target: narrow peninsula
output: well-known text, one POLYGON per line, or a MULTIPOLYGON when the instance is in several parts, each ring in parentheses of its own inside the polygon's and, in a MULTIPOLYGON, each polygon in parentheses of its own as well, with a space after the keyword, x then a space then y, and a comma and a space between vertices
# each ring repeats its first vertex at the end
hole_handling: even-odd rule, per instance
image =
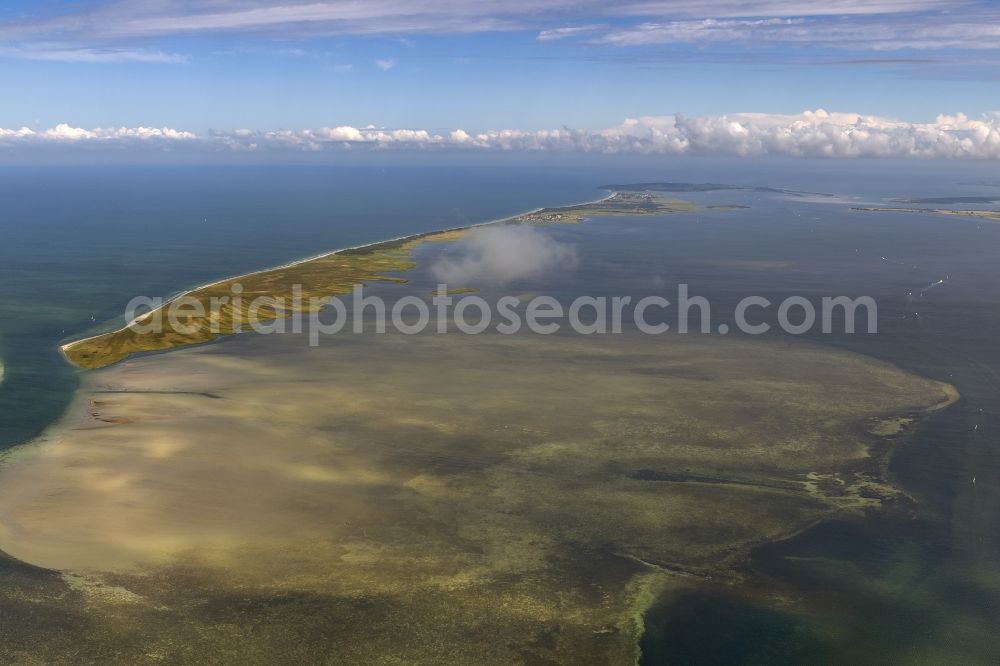
POLYGON ((852 207, 851 210, 861 212, 913 213, 918 214, 927 214, 973 218, 986 221, 995 222, 1000 221, 1000 211, 992 210, 951 209, 931 208, 899 207, 852 207))
MULTIPOLYGON (((134 354, 161 351, 208 342, 240 331, 253 318, 264 321, 290 316, 296 312, 309 312, 310 300, 349 294, 355 285, 376 282, 406 282, 402 274, 416 267, 412 253, 421 244, 456 241, 474 226, 420 234, 361 247, 339 250, 276 268, 223 280, 199 287, 178 296, 191 306, 183 316, 176 316, 176 325, 166 325, 165 304, 140 316, 122 328, 65 344, 60 348, 66 359, 80 368, 97 369, 119 362, 134 354), (251 313, 254 301, 261 297, 283 303, 286 307, 270 306, 258 307, 251 313), (240 298, 231 297, 237 284, 240 298), (159 320, 164 324, 159 326, 149 326, 159 320)), ((683 213, 698 210, 694 204, 643 191, 615 192, 599 201, 562 207, 546 208, 486 224, 578 224, 588 218, 683 213)))

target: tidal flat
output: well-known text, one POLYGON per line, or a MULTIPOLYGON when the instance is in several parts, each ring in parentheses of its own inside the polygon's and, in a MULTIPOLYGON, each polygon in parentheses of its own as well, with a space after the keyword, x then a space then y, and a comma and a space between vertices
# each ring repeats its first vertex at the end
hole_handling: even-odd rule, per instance
POLYGON ((91 374, 70 415, 41 443, 9 453, 0 475, 0 542, 12 560, 3 562, 2 616, 44 620, 2 626, 4 661, 51 663, 108 658, 124 663, 189 660, 204 655, 247 663, 635 663, 646 609, 661 595, 709 579, 739 581, 741 564, 752 546, 792 534, 826 517, 909 501, 882 476, 882 460, 894 438, 876 435, 879 419, 914 418, 954 399, 954 389, 863 356, 804 343, 670 336, 411 336, 387 335, 340 336, 323 347, 308 347, 301 336, 238 336, 222 344, 136 359, 91 374))
MULTIPOLYGON (((891 659, 934 651, 941 661, 991 653, 995 633, 980 601, 989 592, 984 575, 996 552, 989 527, 989 461, 969 462, 963 444, 989 429, 984 411, 994 395, 987 365, 970 365, 964 355, 975 349, 988 364, 988 341, 977 347, 972 332, 993 330, 992 310, 965 305, 993 293, 992 225, 934 226, 932 216, 888 216, 877 226, 827 204, 791 204, 767 192, 738 198, 753 208, 714 215, 703 211, 722 200, 699 196, 697 212, 538 226, 537 231, 577 250, 578 265, 502 286, 503 294, 662 293, 674 280, 689 279, 722 310, 752 289, 777 301, 789 293, 873 293, 885 309, 879 336, 815 336, 813 342, 776 337, 666 336, 335 336, 314 350, 297 336, 232 336, 212 345, 135 358, 83 376, 87 384, 70 415, 40 442, 9 455, 2 470, 4 545, 12 559, 0 561, 3 660, 15 663, 185 663, 210 659, 222 663, 660 662, 709 663, 721 652, 792 664, 796 655, 891 659), (945 273, 962 289, 932 290, 914 318, 905 294, 945 273), (899 246, 899 227, 962 242, 899 246), (827 639, 826 652, 783 650, 814 629, 827 639), (951 560, 921 550, 939 534, 959 546, 951 560), (906 252, 914 262, 889 262, 906 252)), ((429 295, 438 281, 423 270, 467 241, 414 247, 407 282, 376 286, 382 296, 429 295)))

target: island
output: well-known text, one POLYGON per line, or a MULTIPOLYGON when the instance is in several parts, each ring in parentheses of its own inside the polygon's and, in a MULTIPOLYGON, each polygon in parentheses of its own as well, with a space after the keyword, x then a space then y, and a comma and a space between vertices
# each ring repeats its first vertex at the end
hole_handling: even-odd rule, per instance
POLYGON ((907 198, 895 198, 891 200, 896 203, 923 204, 987 204, 1000 202, 1000 197, 994 196, 952 196, 948 197, 907 198))
POLYGON ((621 192, 635 191, 642 192, 668 192, 673 193, 694 192, 741 191, 774 194, 778 194, 795 197, 806 197, 810 196, 833 197, 831 194, 799 191, 788 189, 760 186, 752 186, 714 183, 664 182, 647 182, 643 183, 603 185, 602 189, 614 190, 621 192))
MULTIPOLYGON (((171 300, 183 299, 191 305, 189 314, 177 317, 177 326, 168 325, 165 310, 170 302, 140 316, 119 329, 63 344, 61 351, 69 362, 83 369, 103 368, 123 360, 134 354, 161 351, 208 342, 241 331, 251 319, 250 309, 254 300, 260 297, 282 300, 286 307, 258 307, 253 314, 257 321, 267 321, 311 310, 310 300, 349 294, 355 285, 377 282, 406 282, 401 274, 414 268, 413 251, 423 244, 457 241, 474 227, 462 227, 414 235, 356 248, 339 250, 264 271, 222 280, 188 291, 171 300), (236 285, 241 292, 239 302, 232 297, 236 285), (153 331, 141 332, 153 323, 159 323, 153 331)), ((693 204, 643 191, 615 192, 595 202, 542 209, 487 224, 574 224, 593 217, 656 215, 692 212, 698 209, 693 204)), ((468 292, 476 287, 464 286, 461 290, 468 292)))
POLYGON ((692 202, 662 197, 654 192, 643 189, 634 191, 630 190, 616 191, 611 195, 597 202, 562 207, 546 208, 514 218, 516 223, 577 223, 587 218, 603 216, 656 215, 693 212, 698 209, 692 202))
POLYGON ((907 213, 940 215, 973 218, 986 221, 1000 221, 1000 211, 990 210, 951 209, 933 208, 898 207, 852 207, 851 211, 868 212, 907 213))

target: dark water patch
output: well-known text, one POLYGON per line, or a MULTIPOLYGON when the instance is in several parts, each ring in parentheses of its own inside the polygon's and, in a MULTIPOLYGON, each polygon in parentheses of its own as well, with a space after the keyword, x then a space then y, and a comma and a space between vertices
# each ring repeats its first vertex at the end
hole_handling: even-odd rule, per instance
POLYGON ((669 604, 654 607, 647 612, 645 619, 648 630, 641 641, 642 657, 639 663, 645 666, 658 666, 662 664, 682 664, 690 666, 745 664, 797 664, 822 662, 829 654, 827 643, 817 625, 792 613, 767 607, 720 590, 715 593, 689 592, 673 598, 669 604))
MULTIPOLYGON (((902 215, 870 225, 840 208, 789 201, 780 208, 763 199, 750 210, 733 214, 747 219, 718 233, 708 218, 675 233, 663 262, 667 294, 676 282, 686 282, 711 301, 713 322, 725 318, 741 295, 761 295, 776 303, 793 294, 814 298, 832 294, 871 295, 879 304, 879 332, 873 335, 809 335, 808 340, 875 357, 922 375, 953 384, 963 396, 961 402, 922 421, 898 443, 887 466, 888 478, 917 500, 849 521, 823 524, 785 542, 756 550, 748 570, 748 582, 737 589, 706 588, 700 602, 684 608, 688 630, 677 630, 657 618, 678 618, 678 608, 651 610, 645 646, 648 664, 666 655, 675 663, 721 663, 706 660, 716 649, 713 631, 697 632, 722 620, 721 608, 731 608, 734 597, 740 600, 741 617, 758 616, 753 632, 737 633, 736 642, 746 641, 747 651, 726 653, 737 663, 760 661, 763 653, 768 663, 913 663, 998 663, 1000 654, 995 628, 1000 625, 1000 482, 1000 450, 994 445, 1000 422, 995 413, 1000 400, 1000 356, 994 334, 1000 327, 1000 276, 995 258, 1000 239, 995 226, 964 222, 946 225, 921 215, 902 215), (789 270, 712 272, 695 264, 709 246, 714 257, 739 256, 793 263, 789 270), (947 276, 946 282, 915 299, 906 295, 947 276), (802 653, 788 635, 812 635, 802 653), (786 647, 772 654, 759 645, 772 643, 786 647), (656 646, 665 642, 683 646, 666 652, 656 646), (786 622, 773 622, 775 612, 786 622)), ((759 320, 777 326, 772 313, 761 312, 759 320)), ((665 607, 682 604, 668 599, 665 607)), ((838 319, 833 330, 844 330, 838 319)))
POLYGON ((715 484, 756 487, 780 489, 801 489, 800 485, 789 482, 770 482, 762 480, 751 480, 719 476, 715 476, 679 471, 656 470, 646 468, 633 471, 627 474, 629 478, 642 481, 663 482, 715 484))
POLYGON ((222 399, 223 397, 215 393, 195 391, 169 390, 140 390, 118 389, 98 389, 89 392, 96 394, 144 394, 167 395, 186 395, 202 397, 213 399, 222 399))
POLYGON ((961 567, 956 567, 948 527, 936 521, 918 519, 906 521, 831 521, 786 542, 761 547, 754 555, 753 566, 774 589, 794 591, 795 613, 821 618, 823 623, 836 629, 837 640, 830 646, 840 658, 853 655, 870 663, 891 663, 914 658, 914 649, 951 656, 955 663, 973 655, 972 663, 988 663, 1000 653, 1000 640, 986 629, 996 622, 996 596, 971 581, 961 567))
POLYGON ((752 558, 753 583, 739 588, 706 587, 668 600, 650 609, 646 616, 647 634, 642 638, 643 664, 693 664, 910 663, 925 654, 929 663, 995 663, 1000 641, 988 630, 996 621, 995 598, 948 565, 950 555, 946 529, 921 521, 840 520, 823 523, 787 541, 759 547, 752 558), (947 662, 933 655, 951 655, 956 661, 947 662))
POLYGON ((0 385, 0 450, 7 444, 26 441, 39 435, 46 426, 58 418, 66 409, 78 384, 78 375, 61 357, 56 349, 56 340, 51 338, 46 346, 44 337, 40 345, 38 338, 23 338, 19 336, 7 338, 0 343, 0 361, 4 364, 2 381, 0 385))

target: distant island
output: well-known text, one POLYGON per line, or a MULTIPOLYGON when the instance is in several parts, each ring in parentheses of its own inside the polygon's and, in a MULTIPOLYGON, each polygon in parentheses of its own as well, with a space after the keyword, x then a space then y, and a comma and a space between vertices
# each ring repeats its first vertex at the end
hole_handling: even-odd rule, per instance
POLYGON ((969 217, 989 221, 1000 220, 1000 211, 988 210, 964 210, 933 208, 893 207, 852 207, 851 211, 868 212, 915 213, 965 217, 969 217))
POLYGON ((803 192, 792 190, 768 187, 732 185, 728 184, 708 183, 662 182, 647 182, 645 183, 604 185, 600 189, 614 190, 619 192, 636 191, 659 192, 689 192, 734 191, 745 191, 778 194, 797 197, 812 196, 833 197, 829 194, 812 192, 803 192))
POLYGON ((693 212, 698 209, 693 203, 659 196, 646 189, 624 189, 631 186, 622 186, 621 191, 616 191, 601 201, 562 207, 547 208, 515 217, 511 222, 516 223, 578 223, 589 217, 602 216, 618 216, 651 215, 693 212))
POLYGON ((987 204, 1000 202, 1000 197, 996 196, 954 196, 952 197, 907 198, 895 198, 890 201, 897 203, 922 204, 938 204, 942 205, 953 204, 987 204))

